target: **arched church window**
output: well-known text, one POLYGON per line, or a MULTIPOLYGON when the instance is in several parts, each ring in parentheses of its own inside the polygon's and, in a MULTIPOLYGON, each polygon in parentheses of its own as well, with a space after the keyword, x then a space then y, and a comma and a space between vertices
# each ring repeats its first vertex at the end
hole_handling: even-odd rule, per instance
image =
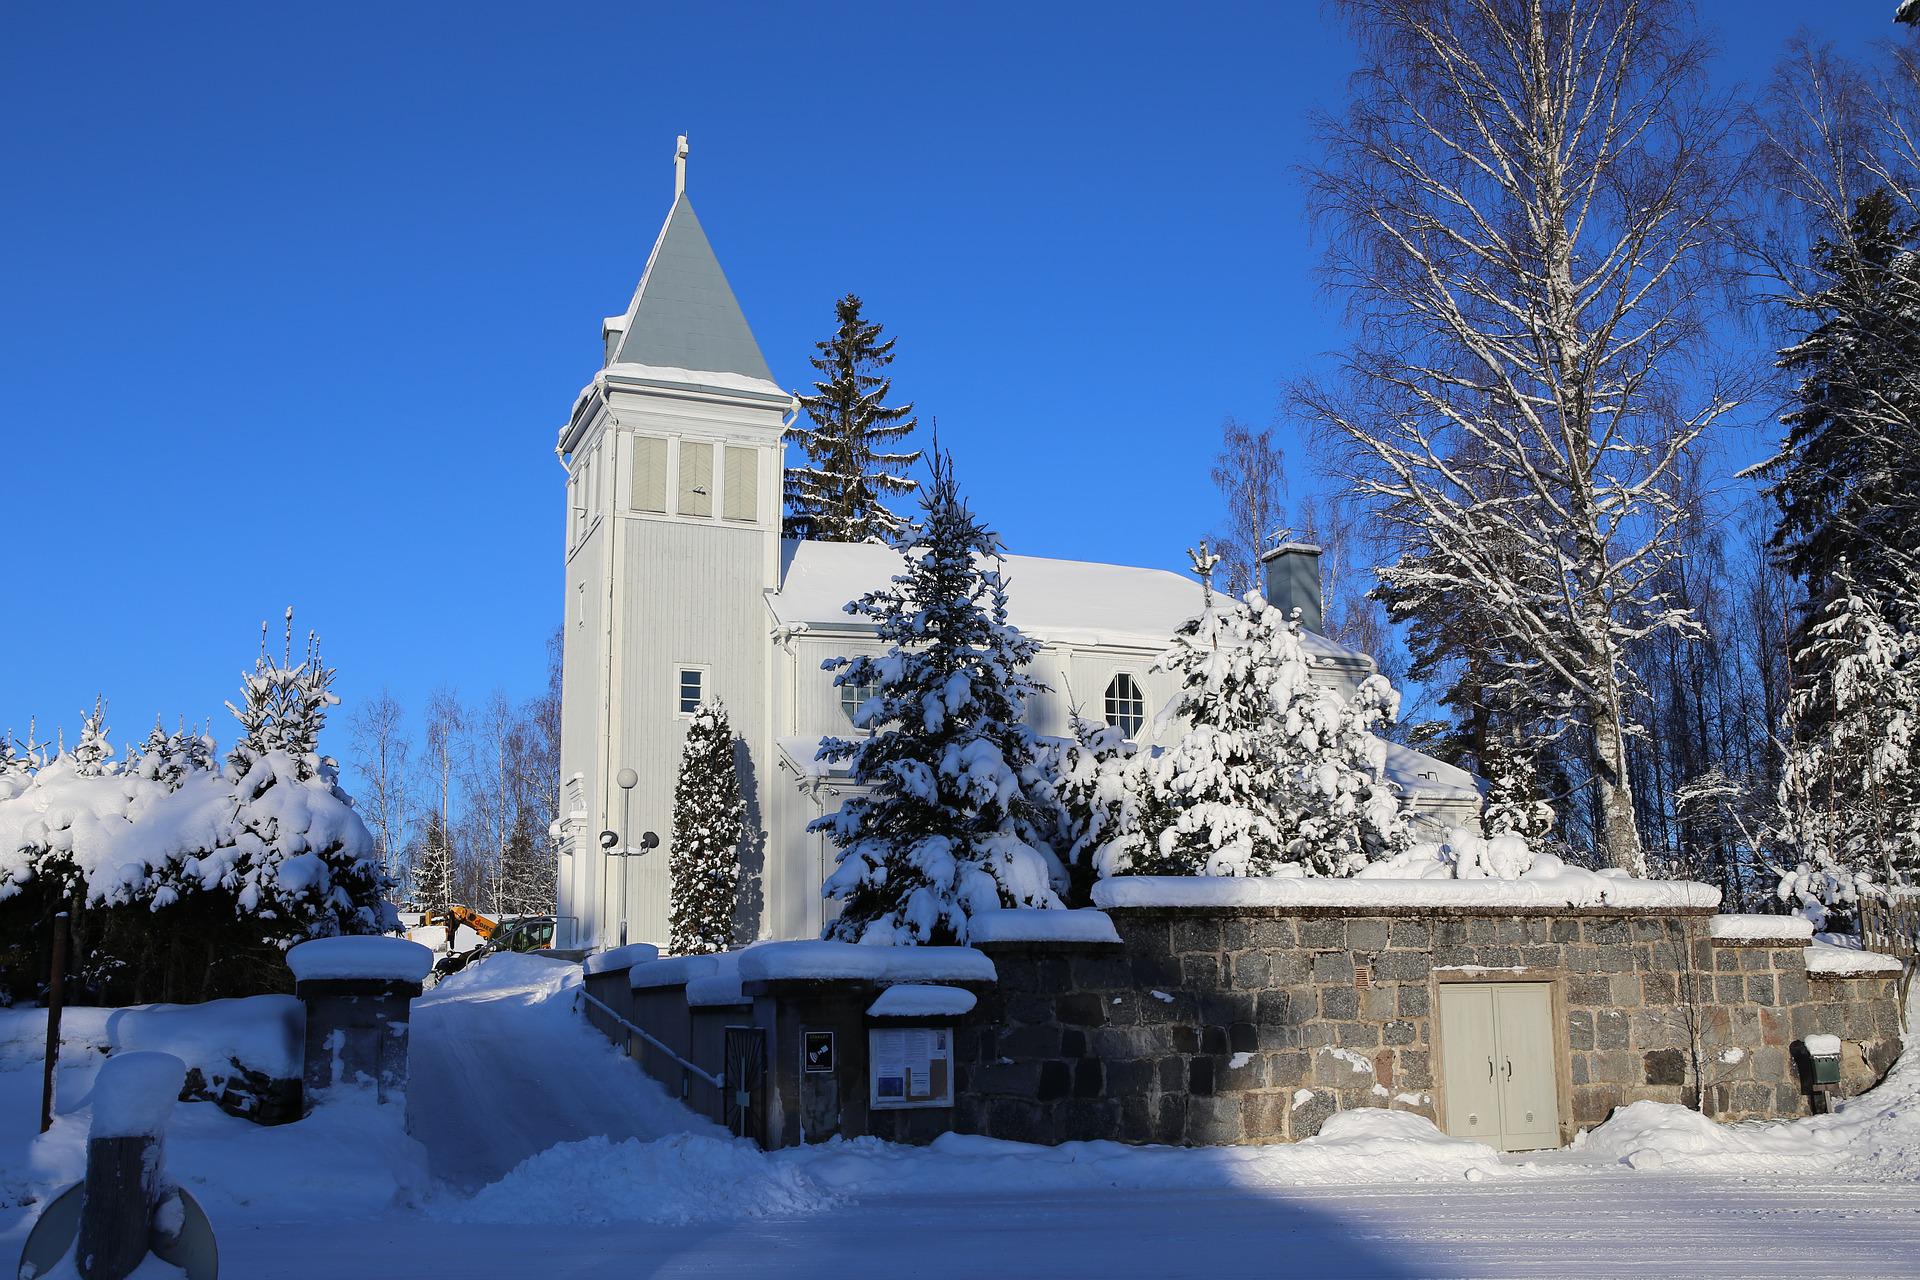
POLYGON ((1119 729, 1127 739, 1135 738, 1145 723, 1145 700, 1142 690, 1130 674, 1123 672, 1113 677, 1106 689, 1104 699, 1104 717, 1107 724, 1119 729))
POLYGON ((871 683, 856 684, 851 682, 840 685, 840 700, 843 711, 850 722, 855 722, 855 717, 861 705, 875 694, 876 686, 871 683))

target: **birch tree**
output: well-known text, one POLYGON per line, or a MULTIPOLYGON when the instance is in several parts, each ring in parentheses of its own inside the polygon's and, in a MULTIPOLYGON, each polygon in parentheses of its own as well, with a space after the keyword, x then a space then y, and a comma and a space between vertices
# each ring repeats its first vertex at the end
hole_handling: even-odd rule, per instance
POLYGON ((396 880, 405 880, 404 853, 408 846, 407 832, 413 814, 412 775, 409 763, 412 744, 406 732, 404 709, 385 687, 379 694, 358 706, 349 719, 352 757, 363 786, 359 798, 362 814, 375 839, 384 873, 396 880))
POLYGON ((1223 525, 1209 540, 1217 555, 1228 595, 1234 598, 1261 587, 1260 555, 1282 533, 1286 522, 1284 507, 1287 483, 1283 451, 1275 441, 1273 426, 1256 430, 1229 415, 1222 424, 1222 446, 1209 473, 1222 500, 1223 525))
POLYGON ((1309 176, 1316 211, 1332 228, 1330 280, 1348 302, 1356 334, 1341 377, 1298 393, 1356 498, 1368 504, 1393 560, 1380 571, 1385 584, 1415 608, 1465 605, 1486 624, 1507 672, 1550 725, 1582 742, 1603 860, 1636 873, 1644 869, 1627 760, 1635 675, 1627 655, 1645 636, 1693 625, 1660 585, 1681 517, 1675 475, 1704 432, 1733 407, 1709 369, 1700 311, 1718 262, 1727 112, 1704 88, 1704 51, 1685 0, 1343 0, 1340 6, 1363 52, 1348 113, 1320 122, 1326 158, 1309 176))

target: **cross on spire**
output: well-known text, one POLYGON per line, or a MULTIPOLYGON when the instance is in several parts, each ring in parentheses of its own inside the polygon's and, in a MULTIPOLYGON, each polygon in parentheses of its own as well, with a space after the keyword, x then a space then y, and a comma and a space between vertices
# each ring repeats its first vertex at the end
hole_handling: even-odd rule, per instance
POLYGON ((685 192, 688 149, 688 136, 683 134, 677 137, 675 157, 675 185, 674 194, 676 202, 685 192))

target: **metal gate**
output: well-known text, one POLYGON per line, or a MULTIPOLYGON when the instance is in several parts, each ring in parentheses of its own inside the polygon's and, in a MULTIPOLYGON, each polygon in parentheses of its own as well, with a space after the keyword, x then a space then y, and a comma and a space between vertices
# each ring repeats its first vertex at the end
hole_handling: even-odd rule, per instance
POLYGON ((766 1038, 764 1029, 757 1027, 726 1027, 725 1033, 723 1105, 726 1127, 736 1136, 751 1138, 758 1145, 765 1146, 765 1086, 766 1038))

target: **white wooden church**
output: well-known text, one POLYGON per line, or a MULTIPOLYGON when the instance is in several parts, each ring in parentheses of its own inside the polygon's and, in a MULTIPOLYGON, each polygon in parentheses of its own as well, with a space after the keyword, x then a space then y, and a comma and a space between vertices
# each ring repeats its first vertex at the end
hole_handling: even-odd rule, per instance
MULTIPOLYGON (((823 659, 878 651, 870 625, 848 618, 842 606, 898 573, 901 558, 886 546, 782 540, 783 434, 798 412, 797 400, 774 379, 686 193, 686 140, 676 150, 674 200, 626 311, 603 321, 603 365, 577 398, 556 446, 567 473, 562 780, 558 908, 579 947, 666 940, 673 795, 685 726, 702 700, 721 699, 741 740, 739 759, 752 834, 742 860, 757 880, 741 921, 745 937, 815 937, 834 907, 819 892, 835 850, 806 825, 839 805, 848 781, 814 760, 821 737, 847 735, 860 692, 835 687, 823 659), (659 847, 643 850, 643 832, 658 833, 659 847)), ((1202 599, 1198 580, 1163 570, 1009 555, 1010 621, 1044 645, 1033 674, 1051 690, 1030 706, 1029 717, 1041 734, 1065 735, 1072 704, 1140 736, 1176 690, 1150 666, 1202 599)), ((1465 771, 1403 748, 1389 747, 1388 772, 1420 811, 1445 824, 1474 821, 1479 795, 1465 771)), ((1300 612, 1310 632, 1322 626, 1318 548, 1295 543, 1267 555, 1267 596, 1300 612)), ((1309 642, 1327 684, 1350 687, 1375 669, 1371 658, 1313 634, 1309 642)))

